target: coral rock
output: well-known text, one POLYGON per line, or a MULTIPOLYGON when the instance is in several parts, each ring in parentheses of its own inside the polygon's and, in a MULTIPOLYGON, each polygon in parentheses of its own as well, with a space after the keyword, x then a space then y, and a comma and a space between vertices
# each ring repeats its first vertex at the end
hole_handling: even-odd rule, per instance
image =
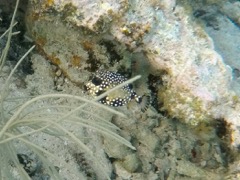
MULTIPOLYGON (((239 126, 240 119, 239 114, 239 101, 231 101, 236 94, 230 90, 231 75, 231 71, 229 67, 225 65, 221 57, 215 51, 212 41, 202 28, 189 17, 188 10, 172 1, 168 5, 166 1, 159 2, 151 0, 143 1, 138 0, 132 1, 112 1, 108 0, 104 1, 93 0, 89 1, 79 1, 75 0, 61 1, 54 0, 35 3, 35 0, 30 0, 27 19, 29 32, 43 54, 60 67, 65 75, 69 77, 72 81, 82 84, 87 80, 91 72, 95 72, 100 66, 110 69, 120 69, 122 62, 126 63, 129 58, 126 54, 131 53, 143 52, 145 58, 151 63, 152 69, 151 74, 167 73, 162 77, 163 83, 163 87, 158 90, 158 100, 163 105, 162 109, 166 110, 170 116, 175 117, 188 124, 196 125, 202 122, 214 121, 214 119, 219 118, 223 119, 229 123, 232 130, 232 145, 235 147, 240 144, 239 132, 236 127, 239 126), (117 50, 118 55, 122 55, 118 61, 112 61, 106 46, 100 44, 105 41, 111 41, 117 50)), ((142 75, 151 73, 148 71, 142 71, 142 75)), ((136 61, 141 64, 141 58, 136 61)))

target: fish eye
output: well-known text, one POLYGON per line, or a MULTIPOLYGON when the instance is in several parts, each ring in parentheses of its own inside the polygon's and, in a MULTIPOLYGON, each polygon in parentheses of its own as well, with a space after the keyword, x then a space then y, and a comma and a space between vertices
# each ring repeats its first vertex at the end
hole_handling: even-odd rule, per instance
POLYGON ((99 77, 95 77, 92 79, 92 83, 97 86, 101 84, 102 84, 102 79, 98 78, 99 77))

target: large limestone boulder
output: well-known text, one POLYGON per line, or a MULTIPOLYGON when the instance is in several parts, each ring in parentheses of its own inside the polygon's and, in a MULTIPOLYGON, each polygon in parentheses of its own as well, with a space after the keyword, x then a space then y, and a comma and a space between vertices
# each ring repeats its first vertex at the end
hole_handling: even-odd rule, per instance
POLYGON ((231 68, 224 63, 220 55, 215 51, 211 38, 206 34, 201 25, 196 23, 189 14, 190 10, 174 1, 155 1, 151 0, 145 1, 138 0, 128 1, 107 0, 103 1, 97 0, 86 1, 70 0, 63 1, 51 0, 34 1, 30 0, 27 17, 28 32, 36 43, 41 53, 53 63, 59 66, 67 77, 73 82, 81 86, 86 82, 91 74, 100 68, 131 74, 141 74, 143 78, 138 87, 139 91, 152 94, 155 104, 159 111, 165 111, 171 116, 191 125, 197 125, 203 122, 210 123, 219 120, 226 122, 231 138, 232 147, 239 147, 240 141, 238 128, 240 120, 240 106, 239 97, 231 89, 231 68), (156 77, 154 83, 149 80, 150 76, 156 77))

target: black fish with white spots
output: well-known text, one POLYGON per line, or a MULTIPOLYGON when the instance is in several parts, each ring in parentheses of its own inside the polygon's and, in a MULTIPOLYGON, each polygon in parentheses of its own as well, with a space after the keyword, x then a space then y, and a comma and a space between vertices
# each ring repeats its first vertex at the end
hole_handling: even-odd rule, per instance
MULTIPOLYGON (((88 92, 92 95, 97 96, 105 92, 126 81, 127 80, 125 77, 118 73, 109 71, 97 71, 97 72, 94 76, 91 81, 86 84, 86 88, 88 92)), ((128 84, 110 93, 99 101, 100 103, 116 107, 125 105, 133 99, 135 99, 137 103, 141 103, 142 99, 142 97, 137 95, 133 88, 132 84, 128 84)))

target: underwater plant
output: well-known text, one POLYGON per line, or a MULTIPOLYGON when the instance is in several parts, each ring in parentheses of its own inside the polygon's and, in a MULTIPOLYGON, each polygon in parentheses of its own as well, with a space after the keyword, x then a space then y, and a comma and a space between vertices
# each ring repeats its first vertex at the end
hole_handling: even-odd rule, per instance
MULTIPOLYGON (((31 136, 39 133, 43 133, 54 137, 65 138, 74 143, 101 168, 101 161, 97 158, 89 147, 82 142, 82 137, 78 137, 74 132, 69 130, 65 124, 92 129, 104 136, 115 139, 116 141, 125 145, 132 149, 136 149, 128 141, 116 133, 120 129, 110 122, 88 110, 89 105, 117 115, 125 117, 125 115, 102 104, 98 103, 98 101, 110 93, 140 78, 140 76, 137 76, 127 81, 126 81, 91 100, 82 97, 69 94, 46 94, 33 97, 8 97, 11 90, 9 87, 13 76, 17 69, 24 59, 34 48, 33 45, 17 63, 6 78, 4 83, 0 89, 0 163, 1 161, 0 176, 1 179, 15 179, 16 177, 20 179, 31 179, 29 174, 19 161, 18 148, 19 144, 34 153, 39 158, 46 173, 53 179, 62 179, 59 174, 56 168, 50 160, 49 157, 64 164, 61 159, 48 150, 31 141, 31 136), (17 99, 24 100, 17 104, 13 111, 7 110, 7 103, 10 101, 17 101, 17 99), (56 104, 60 100, 66 100, 66 104, 62 105, 56 104), (86 116, 90 116, 93 118, 83 118, 86 116), (17 173, 12 170, 14 167, 17 171, 17 173)), ((11 23, 8 30, 0 37, 0 40, 7 35, 7 42, 1 54, 0 61, 0 72, 1 74, 6 61, 9 48, 12 36, 18 33, 13 32, 13 28, 16 24, 14 20, 19 2, 19 0, 17 0, 11 23)), ((109 175, 103 170, 106 178, 110 179, 109 175)))

